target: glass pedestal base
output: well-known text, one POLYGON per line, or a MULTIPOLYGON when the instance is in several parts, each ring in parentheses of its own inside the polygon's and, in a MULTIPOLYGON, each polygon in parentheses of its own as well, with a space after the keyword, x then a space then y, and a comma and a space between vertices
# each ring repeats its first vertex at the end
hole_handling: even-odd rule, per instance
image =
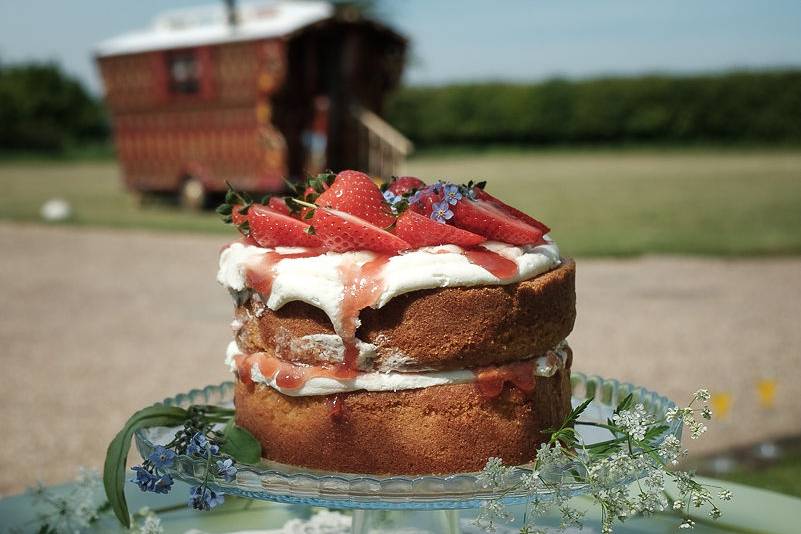
POLYGON ((406 534, 457 534, 461 532, 459 525, 459 510, 354 510, 351 534, 383 534, 387 532, 394 532, 406 534))

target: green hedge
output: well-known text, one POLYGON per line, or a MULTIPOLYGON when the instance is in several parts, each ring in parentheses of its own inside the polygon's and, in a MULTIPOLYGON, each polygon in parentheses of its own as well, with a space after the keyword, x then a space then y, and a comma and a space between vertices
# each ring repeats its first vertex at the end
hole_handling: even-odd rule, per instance
POLYGON ((62 72, 55 64, 32 64, 0 65, 0 149, 51 152, 61 151, 70 146, 101 142, 108 138, 109 130, 102 106, 98 100, 89 95, 80 83, 62 72))
POLYGON ((387 119, 420 147, 466 144, 473 145, 493 143, 536 144, 647 142, 680 143, 702 141, 735 142, 801 142, 801 71, 772 71, 768 72, 746 72, 705 76, 648 76, 625 78, 605 78, 581 81, 553 80, 536 84, 493 83, 403 88, 390 98, 386 111, 387 119))

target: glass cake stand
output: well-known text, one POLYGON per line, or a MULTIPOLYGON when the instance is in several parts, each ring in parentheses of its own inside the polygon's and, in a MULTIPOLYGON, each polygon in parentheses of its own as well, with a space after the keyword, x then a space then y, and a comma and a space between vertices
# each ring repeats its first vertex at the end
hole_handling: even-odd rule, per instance
MULTIPOLYGON (((531 471, 531 465, 516 466, 504 486, 491 490, 483 486, 476 473, 414 476, 383 476, 322 471, 265 461, 258 464, 239 464, 236 479, 230 482, 215 479, 209 486, 228 495, 284 503, 353 510, 353 534, 363 534, 386 528, 411 532, 459 533, 458 509, 478 508, 484 501, 503 495, 502 501, 507 504, 524 504, 532 497, 516 487, 522 476, 531 471)), ((574 372, 571 377, 572 401, 574 407, 589 398, 594 398, 579 420, 605 423, 618 403, 629 393, 655 417, 662 418, 675 404, 664 396, 634 385, 574 372)), ((228 382, 198 389, 166 399, 163 404, 186 408, 193 404, 232 406, 234 383, 228 382)), ((190 484, 198 484, 202 481, 207 460, 181 455, 169 471, 174 477, 190 484)), ((135 442, 142 457, 146 458, 158 444, 166 444, 174 435, 176 428, 154 427, 135 432, 135 442)), ((611 439, 612 435, 605 429, 579 425, 577 431, 587 444, 611 439)), ((569 482, 564 486, 572 497, 584 494, 589 490, 585 484, 569 482)), ((659 443, 671 435, 681 438, 681 422, 676 420, 658 439, 659 443)), ((552 492, 544 488, 538 496, 541 500, 549 498, 552 492)), ((620 480, 625 485, 635 480, 620 480)))

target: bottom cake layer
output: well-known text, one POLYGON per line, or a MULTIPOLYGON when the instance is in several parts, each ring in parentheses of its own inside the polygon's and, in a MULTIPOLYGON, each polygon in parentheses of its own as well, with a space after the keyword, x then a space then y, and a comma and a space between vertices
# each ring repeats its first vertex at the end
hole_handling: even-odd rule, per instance
POLYGON ((550 377, 536 377, 533 391, 526 393, 507 382, 500 395, 490 398, 483 395, 474 384, 456 384, 393 392, 357 392, 328 395, 293 397, 282 394, 267 386, 237 382, 235 391, 236 423, 256 436, 262 444, 264 458, 283 463, 331 471, 379 474, 439 474, 482 470, 489 457, 499 457, 509 465, 523 464, 534 459, 537 447, 549 438, 542 430, 559 426, 570 411, 571 388, 569 366, 550 377))

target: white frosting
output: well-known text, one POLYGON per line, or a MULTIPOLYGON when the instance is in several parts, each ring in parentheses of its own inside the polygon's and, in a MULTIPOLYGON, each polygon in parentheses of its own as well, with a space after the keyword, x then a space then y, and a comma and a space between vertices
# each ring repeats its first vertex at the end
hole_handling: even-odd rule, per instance
MULTIPOLYGON (((335 334, 312 334, 300 337, 292 336, 289 332, 279 329, 275 336, 276 354, 297 354, 307 352, 312 352, 321 360, 328 363, 340 363, 344 362, 345 347, 341 337, 335 334)), ((378 346, 356 339, 356 347, 358 351, 357 362, 357 368, 363 368, 370 367, 377 354, 378 346)))
POLYGON ((242 352, 237 345, 236 341, 231 341, 227 347, 226 350, 225 364, 226 364, 231 372, 236 372, 236 364, 234 360, 235 356, 242 354, 242 352))
MULTIPOLYGON (((468 369, 446 371, 408 372, 359 372, 353 379, 345 379, 326 377, 312 377, 299 388, 289 389, 278 386, 275 381, 275 375, 268 377, 263 375, 258 365, 252 365, 251 370, 251 378, 253 382, 269 386, 284 394, 291 396, 302 396, 325 395, 362 390, 371 391, 396 391, 422 388, 441 385, 469 383, 475 380, 475 373, 468 369)), ((534 376, 550 377, 554 375, 560 367, 564 366, 567 359, 568 344, 564 341, 546 355, 536 357, 534 369, 534 376)), ((226 363, 233 373, 236 369, 233 357, 242 353, 234 342, 230 342, 226 352, 226 363)))
MULTIPOLYGON (((560 263, 558 246, 545 235, 546 244, 534 246, 515 246, 498 242, 485 242, 483 247, 517 263, 517 276, 501 280, 479 265, 471 263, 458 246, 452 245, 425 247, 391 257, 383 268, 383 290, 373 307, 380 308, 396 296, 412 291, 442 287, 510 284, 534 277, 552 269, 560 263)), ((341 332, 340 316, 344 287, 339 267, 345 265, 364 264, 377 256, 367 250, 341 253, 328 252, 314 257, 281 259, 273 267, 275 274, 270 295, 264 295, 267 307, 274 311, 291 301, 302 301, 319 308, 327 314, 337 332, 341 332)), ((282 247, 268 249, 234 242, 220 254, 217 281, 236 292, 246 289, 246 272, 249 267, 257 268, 261 255, 273 251, 282 254, 298 253, 305 249, 282 247)))

